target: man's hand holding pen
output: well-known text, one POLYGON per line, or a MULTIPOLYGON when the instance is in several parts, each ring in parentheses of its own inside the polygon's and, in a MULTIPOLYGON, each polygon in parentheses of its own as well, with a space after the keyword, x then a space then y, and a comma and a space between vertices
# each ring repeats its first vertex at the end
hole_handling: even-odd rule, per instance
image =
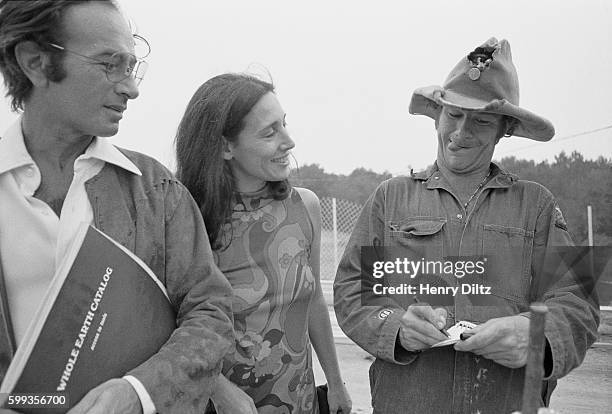
POLYGON ((421 303, 415 298, 415 304, 410 305, 402 317, 401 321, 402 323, 399 334, 400 340, 403 348, 412 352, 430 348, 432 345, 449 338, 444 330, 446 323, 447 313, 444 308, 433 308, 425 303, 421 303))

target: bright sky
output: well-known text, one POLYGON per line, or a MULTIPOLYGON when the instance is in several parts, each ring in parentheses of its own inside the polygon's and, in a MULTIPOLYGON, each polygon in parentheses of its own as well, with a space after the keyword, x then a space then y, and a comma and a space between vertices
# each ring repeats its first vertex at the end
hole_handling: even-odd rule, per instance
MULTIPOLYGON (((503 140, 496 150, 496 157, 508 155, 537 160, 551 159, 562 150, 582 152, 587 158, 612 157, 612 3, 608 0, 523 0, 479 2, 473 0, 385 1, 338 0, 280 1, 219 1, 183 0, 173 3, 144 0, 119 0, 141 34, 148 38, 152 47, 149 72, 141 85, 141 96, 131 103, 113 143, 151 155, 173 168, 173 139, 185 106, 198 86, 211 77, 226 71, 270 72, 296 144, 295 155, 300 164, 317 163, 330 172, 348 173, 357 167, 398 173, 425 167, 435 159, 436 141, 433 120, 407 113, 411 92, 418 87, 442 83, 457 61, 491 36, 509 39, 521 85, 521 105, 553 121, 558 135, 548 144, 515 137, 503 140), (571 138, 575 134, 607 127, 599 132, 571 138)), ((0 126, 5 129, 16 115, 10 113, 7 100, 0 100, 0 126)))

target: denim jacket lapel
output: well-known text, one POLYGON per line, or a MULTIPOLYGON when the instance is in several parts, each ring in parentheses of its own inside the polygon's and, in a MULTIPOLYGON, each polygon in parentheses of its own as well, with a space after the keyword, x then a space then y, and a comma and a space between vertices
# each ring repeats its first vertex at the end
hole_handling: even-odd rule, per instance
POLYGON ((107 163, 100 173, 85 183, 87 194, 93 210, 94 220, 94 226, 131 251, 134 251, 135 245, 135 206, 129 206, 123 196, 124 192, 118 191, 121 187, 115 166, 107 163))

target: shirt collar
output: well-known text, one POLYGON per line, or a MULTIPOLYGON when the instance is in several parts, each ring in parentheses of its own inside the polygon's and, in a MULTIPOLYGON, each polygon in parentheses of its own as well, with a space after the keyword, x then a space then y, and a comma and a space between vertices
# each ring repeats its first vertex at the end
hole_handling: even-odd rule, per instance
POLYGON ((135 164, 113 145, 108 140, 103 138, 95 137, 93 141, 82 156, 84 158, 96 158, 119 167, 136 175, 141 176, 142 174, 140 170, 135 164))
POLYGON ((425 170, 417 172, 415 173, 412 169, 410 172, 410 177, 415 180, 420 181, 425 181, 429 180, 434 173, 438 171, 437 161, 431 166, 430 166, 425 170))
POLYGON ((5 132, 0 141, 0 174, 4 173, 23 166, 30 165, 34 165, 34 162, 27 150, 24 141, 21 126, 21 117, 19 117, 5 132))
MULTIPOLYGON (((35 164, 32 158, 26 149, 21 126, 21 117, 19 117, 7 130, 0 140, 0 174, 7 172, 22 166, 35 164)), ((84 159, 91 158, 95 158, 117 166, 135 174, 141 176, 142 174, 138 167, 113 145, 105 139, 96 136, 92 142, 81 157, 84 159)))
POLYGON ((513 185, 515 182, 519 181, 519 177, 503 169, 496 164, 491 162, 491 174, 492 178, 485 186, 485 188, 507 188, 513 185))
MULTIPOLYGON (((499 167, 496 163, 491 162, 491 178, 484 188, 505 188, 509 187, 519 180, 518 176, 508 172, 499 167)), ((441 175, 436 161, 434 164, 425 170, 415 173, 411 170, 410 177, 417 181, 422 181, 428 184, 427 188, 431 189, 443 186, 443 184, 439 182, 441 175)))

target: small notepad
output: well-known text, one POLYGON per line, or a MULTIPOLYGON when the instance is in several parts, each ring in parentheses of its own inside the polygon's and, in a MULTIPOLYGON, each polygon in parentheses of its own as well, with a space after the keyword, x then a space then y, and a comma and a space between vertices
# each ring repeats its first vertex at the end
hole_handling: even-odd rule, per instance
POLYGON ((465 331, 476 327, 478 325, 471 322, 465 321, 459 321, 454 325, 450 328, 447 331, 449 335, 449 339, 437 343, 431 346, 434 347, 439 347, 451 345, 457 343, 460 339, 460 335, 465 331))

